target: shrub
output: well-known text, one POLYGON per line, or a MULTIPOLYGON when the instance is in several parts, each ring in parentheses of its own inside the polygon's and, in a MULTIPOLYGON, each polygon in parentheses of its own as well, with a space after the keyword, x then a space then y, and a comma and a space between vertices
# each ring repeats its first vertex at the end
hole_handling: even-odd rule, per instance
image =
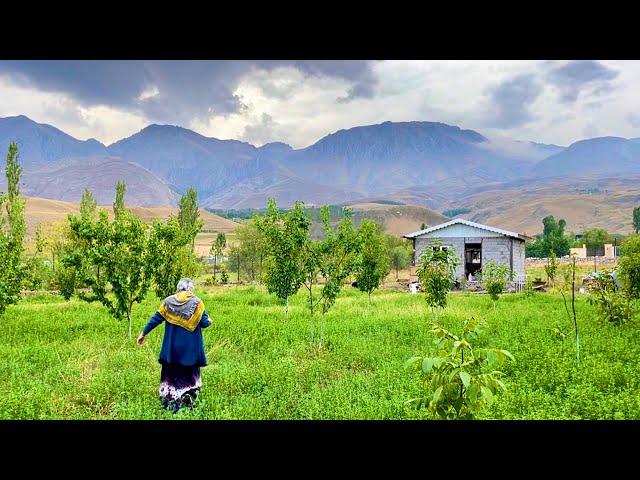
POLYGON ((596 279, 589 301, 591 305, 595 305, 600 319, 619 326, 631 320, 635 312, 633 303, 629 296, 616 288, 616 284, 610 272, 604 270, 596 279))
POLYGON ((482 268, 481 273, 481 287, 488 292, 494 302, 498 300, 500 295, 505 289, 507 281, 511 279, 513 275, 509 268, 506 264, 498 264, 490 259, 482 268))
POLYGON ((498 378, 504 374, 495 369, 507 359, 514 360, 510 352, 500 349, 473 349, 472 342, 478 338, 480 322, 473 317, 467 321, 461 338, 435 324, 431 331, 437 337, 435 341, 439 353, 434 357, 413 357, 407 362, 408 366, 418 364, 425 375, 426 396, 412 399, 407 402, 415 404, 418 408, 427 407, 433 416, 445 419, 473 419, 485 405, 491 404, 496 394, 507 388, 498 378))
POLYGON ((455 282, 455 269, 459 262, 454 249, 450 248, 443 249, 440 242, 437 241, 426 247, 425 247, 420 257, 420 264, 416 272, 419 279, 428 304, 432 309, 437 308, 446 308, 447 293, 453 288, 455 282))

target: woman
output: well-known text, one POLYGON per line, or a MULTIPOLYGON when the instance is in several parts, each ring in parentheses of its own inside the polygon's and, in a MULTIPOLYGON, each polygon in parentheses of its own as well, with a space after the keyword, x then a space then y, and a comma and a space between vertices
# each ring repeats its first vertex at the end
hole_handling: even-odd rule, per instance
POLYGON ((192 407, 201 387, 200 367, 207 365, 201 329, 210 326, 212 321, 208 318, 203 301, 193 294, 194 285, 192 280, 185 278, 180 280, 177 286, 177 293, 164 299, 156 313, 152 316, 137 339, 138 345, 142 345, 147 334, 162 322, 166 321, 162 347, 159 358, 162 367, 159 393, 164 407, 176 413, 183 406, 192 407))

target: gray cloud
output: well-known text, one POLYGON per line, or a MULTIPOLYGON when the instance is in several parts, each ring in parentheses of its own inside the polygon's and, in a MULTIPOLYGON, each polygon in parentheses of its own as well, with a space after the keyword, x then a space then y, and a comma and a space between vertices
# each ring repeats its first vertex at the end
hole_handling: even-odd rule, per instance
MULTIPOLYGON (((106 105, 142 114, 152 121, 185 124, 195 118, 201 118, 211 113, 226 114, 238 111, 241 107, 239 100, 232 94, 242 78, 255 67, 267 70, 283 66, 292 66, 307 75, 328 76, 343 79, 351 83, 354 96, 372 97, 377 80, 368 61, 5 61, 0 63, 0 74, 8 75, 21 84, 31 86, 43 91, 65 93, 85 106, 106 105), (153 87, 157 88, 159 94, 142 100, 138 98, 142 92, 153 87)), ((281 95, 287 92, 273 92, 281 95)))
POLYGON ((485 114, 485 122, 488 126, 507 129, 518 127, 523 125, 534 119, 534 117, 530 110, 530 106, 539 96, 542 93, 543 87, 537 80, 535 74, 521 74, 507 80, 490 90, 490 102, 489 109, 485 114))
POLYGON ((572 61, 562 65, 558 66, 553 65, 547 75, 548 81, 560 89, 560 101, 564 103, 572 103, 576 101, 581 91, 587 87, 593 87, 595 96, 607 93, 613 90, 612 80, 618 76, 619 72, 608 67, 596 61, 591 60, 581 61, 572 61))
POLYGON ((263 113, 261 117, 261 121, 257 124, 247 125, 244 129, 242 140, 258 146, 275 140, 279 140, 276 135, 276 129, 279 125, 270 115, 263 113))

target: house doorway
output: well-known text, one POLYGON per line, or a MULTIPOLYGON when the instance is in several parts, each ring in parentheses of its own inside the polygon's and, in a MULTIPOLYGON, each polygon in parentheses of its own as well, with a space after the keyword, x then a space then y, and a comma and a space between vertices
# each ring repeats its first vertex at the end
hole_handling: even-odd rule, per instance
POLYGON ((480 243, 469 243, 465 245, 465 276, 468 280, 470 273, 475 280, 476 273, 481 269, 482 265, 481 261, 482 257, 482 251, 480 243))

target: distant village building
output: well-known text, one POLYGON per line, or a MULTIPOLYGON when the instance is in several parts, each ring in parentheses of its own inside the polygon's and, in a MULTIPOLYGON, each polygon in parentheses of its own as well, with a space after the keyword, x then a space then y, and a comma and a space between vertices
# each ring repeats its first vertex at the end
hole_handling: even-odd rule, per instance
POLYGON ((442 244, 442 248, 453 248, 460 262, 455 273, 457 280, 464 276, 467 280, 471 276, 472 281, 485 263, 491 260, 499 264, 507 264, 514 275, 514 281, 519 284, 523 283, 525 278, 525 241, 529 238, 525 235, 512 232, 462 219, 454 220, 405 235, 404 238, 412 239, 414 248, 413 264, 410 268, 410 282, 417 281, 416 270, 422 251, 438 239, 442 244))

